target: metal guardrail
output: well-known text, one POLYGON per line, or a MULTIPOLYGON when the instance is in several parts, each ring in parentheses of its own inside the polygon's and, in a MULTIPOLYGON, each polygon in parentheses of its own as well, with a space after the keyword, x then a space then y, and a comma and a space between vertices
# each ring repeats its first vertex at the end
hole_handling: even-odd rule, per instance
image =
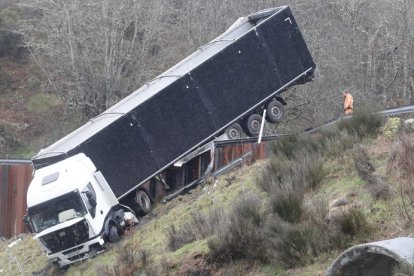
POLYGON ((25 159, 13 158, 11 159, 0 159, 0 165, 8 165, 25 164, 32 164, 32 161, 29 159, 25 159))
POLYGON ((414 105, 406 105, 408 106, 403 106, 395 108, 392 108, 377 112, 377 113, 382 116, 386 116, 401 115, 402 114, 414 112, 414 105))
MULTIPOLYGON (((306 133, 304 134, 309 134, 315 132, 319 130, 335 124, 342 120, 346 120, 352 118, 352 115, 348 115, 346 116, 342 116, 336 119, 333 119, 324 123, 321 125, 303 130, 303 131, 282 134, 272 135, 262 137, 262 141, 269 141, 278 139, 285 136, 306 133)), ((404 114, 409 113, 414 113, 414 105, 406 105, 408 106, 403 106, 395 108, 386 109, 381 111, 375 112, 380 116, 385 117, 404 114)), ((215 141, 215 147, 224 147, 228 145, 250 143, 255 143, 258 141, 258 137, 246 137, 248 138, 233 139, 231 140, 215 141)))

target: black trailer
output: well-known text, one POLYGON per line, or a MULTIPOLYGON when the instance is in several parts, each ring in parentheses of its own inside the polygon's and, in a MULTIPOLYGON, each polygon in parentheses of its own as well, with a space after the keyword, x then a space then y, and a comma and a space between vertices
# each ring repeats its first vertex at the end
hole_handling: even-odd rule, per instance
POLYGON ((118 198, 123 197, 191 152, 223 133, 227 127, 252 113, 289 87, 312 80, 315 65, 299 29, 289 7, 286 6, 262 11, 240 19, 224 33, 191 55, 77 130, 40 152, 33 160, 35 169, 46 166, 81 152, 85 153, 103 174, 118 198))

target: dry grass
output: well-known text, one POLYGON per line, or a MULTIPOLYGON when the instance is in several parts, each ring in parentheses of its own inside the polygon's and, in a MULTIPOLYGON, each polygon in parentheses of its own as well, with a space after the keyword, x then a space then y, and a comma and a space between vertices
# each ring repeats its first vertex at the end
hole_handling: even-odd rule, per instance
POLYGON ((303 211, 303 199, 304 193, 303 186, 299 186, 299 189, 295 189, 293 184, 286 184, 290 182, 285 182, 286 186, 281 186, 270 195, 270 200, 269 204, 272 212, 276 214, 284 221, 290 223, 296 223, 300 221, 303 211))
POLYGON ((401 264, 394 268, 393 272, 393 276, 414 276, 414 265, 410 264, 401 264))
POLYGON ((180 248, 184 245, 192 242, 199 239, 204 239, 214 234, 217 230, 217 225, 220 225, 224 223, 226 218, 223 209, 219 208, 214 209, 210 209, 208 213, 192 213, 190 221, 185 222, 177 231, 176 226, 172 225, 167 229, 168 243, 168 248, 173 251, 174 251, 180 248))
POLYGON ((375 114, 376 109, 366 105, 362 106, 355 111, 350 119, 346 119, 341 121, 338 126, 339 130, 347 130, 347 132, 351 134, 355 134, 362 138, 369 136, 377 135, 379 132, 383 124, 383 119, 375 114))
POLYGON ((266 215, 262 211, 262 202, 258 197, 252 194, 246 194, 236 201, 228 213, 228 223, 217 225, 218 229, 216 234, 213 238, 209 240, 208 244, 210 251, 210 257, 213 262, 229 262, 244 259, 255 261, 267 262, 269 257, 269 250, 267 241, 262 229, 266 215))
POLYGON ((401 200, 401 214, 402 216, 410 226, 414 227, 414 218, 412 214, 414 210, 413 201, 414 203, 414 160, 413 156, 414 152, 414 142, 411 138, 412 136, 403 134, 405 135, 401 135, 394 145, 389 157, 388 162, 388 173, 393 176, 397 179, 399 184, 398 188, 398 192, 401 200))
POLYGON ((371 228, 367 220, 366 216, 361 210, 357 209, 352 209, 346 212, 345 212, 340 216, 338 217, 337 221, 340 231, 347 236, 354 237, 359 235, 363 236, 371 232, 371 228))
MULTIPOLYGON (((288 158, 282 154, 268 162, 263 162, 239 172, 233 172, 232 177, 222 178, 217 186, 207 185, 208 191, 194 190, 192 194, 184 196, 160 206, 164 211, 155 210, 154 219, 137 231, 136 235, 140 240, 140 248, 150 253, 146 258, 147 265, 137 267, 136 275, 208 275, 216 273, 240 275, 317 275, 325 269, 340 250, 366 237, 362 227, 358 216, 346 220, 343 227, 337 222, 326 222, 327 204, 321 200, 312 204, 312 198, 316 195, 321 199, 331 198, 350 189, 357 189, 363 185, 356 173, 350 157, 350 151, 342 151, 351 147, 360 139, 355 135, 349 137, 342 131, 328 134, 329 139, 324 136, 312 139, 320 140, 322 146, 307 146, 305 151, 294 150, 295 153, 288 158), (270 199, 274 188, 289 182, 297 183, 288 185, 304 187, 304 197, 300 204, 302 208, 301 215, 292 223, 288 223, 275 212, 271 211, 270 199), (168 232, 165 225, 175 225, 175 234, 193 236, 191 244, 177 246, 177 250, 173 251, 165 250, 169 242, 168 232), (302 180, 311 165, 317 167, 318 162, 329 176, 322 177, 312 185, 302 180), (252 172, 256 172, 263 164, 267 164, 266 174, 261 174, 259 178, 270 180, 256 183, 263 185, 260 189, 254 188, 252 172), (210 210, 219 210, 223 215, 223 220, 216 221, 210 210), (261 197, 253 196, 253 200, 244 200, 243 193, 247 196, 252 190, 261 197), (287 180, 295 174, 296 181, 287 180), (215 256, 210 246, 216 246, 215 256), (340 160, 330 158, 334 156, 341 156, 340 160), (302 157, 296 161, 298 155, 302 157)), ((134 259, 139 264, 143 263, 139 253, 136 260, 134 254, 126 252, 120 256, 118 250, 114 248, 94 259, 88 260, 87 264, 99 265, 100 275, 114 275, 115 270, 122 275, 120 263, 128 263, 134 259)), ((373 201, 372 210, 383 204, 387 208, 390 201, 373 201)), ((79 275, 76 265, 68 271, 67 275, 79 275)), ((374 215, 383 221, 388 212, 383 214, 381 209, 374 215)), ((89 269, 82 275, 96 275, 97 271, 89 269)), ((360 196, 370 198, 362 188, 360 196)), ((392 232, 391 226, 385 223, 388 233, 392 232)), ((368 209, 361 213, 367 220, 368 209)), ((376 240, 380 234, 375 234, 376 240)), ((370 220, 374 213, 370 213, 370 220)))
POLYGON ((360 145, 355 145, 352 154, 355 167, 360 177, 366 182, 366 186, 371 195, 376 199, 385 199, 389 198, 391 193, 390 188, 380 176, 375 173, 375 169, 374 165, 370 161, 366 149, 360 145))
POLYGON ((117 275, 130 276, 135 275, 136 271, 144 270, 148 265, 148 253, 140 248, 140 244, 132 240, 120 245, 116 250, 116 260, 115 264, 111 266, 107 265, 100 265, 102 264, 96 266, 96 274, 100 276, 113 276, 117 275))

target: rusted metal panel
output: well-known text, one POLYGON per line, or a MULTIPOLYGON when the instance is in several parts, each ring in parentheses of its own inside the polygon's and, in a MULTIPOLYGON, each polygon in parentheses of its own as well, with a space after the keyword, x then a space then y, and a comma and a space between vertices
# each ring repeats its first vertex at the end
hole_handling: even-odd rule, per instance
POLYGON ((24 216, 26 209, 26 197, 27 189, 32 178, 32 167, 30 163, 26 161, 19 162, 0 162, 0 236, 8 238, 18 235, 25 232, 25 227, 22 218, 24 216))
POLYGON ((9 188, 8 181, 8 177, 10 166, 0 166, 0 236, 8 236, 7 233, 6 235, 9 223, 8 216, 8 186, 9 188))
POLYGON ((262 144, 253 143, 235 144, 222 147, 216 149, 216 156, 215 169, 218 169, 229 164, 250 152, 252 153, 248 159, 244 160, 244 164, 250 164, 257 160, 267 158, 269 151, 269 147, 267 142, 260 143, 262 144))

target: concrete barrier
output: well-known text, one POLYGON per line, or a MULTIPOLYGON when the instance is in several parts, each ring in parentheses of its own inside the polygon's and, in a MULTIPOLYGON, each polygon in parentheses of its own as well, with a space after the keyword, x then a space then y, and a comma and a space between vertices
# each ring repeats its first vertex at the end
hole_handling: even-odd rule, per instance
POLYGON ((359 245, 352 247, 341 254, 333 263, 327 272, 327 276, 350 276, 365 275, 390 276, 395 266, 399 264, 414 264, 414 238, 408 237, 401 237, 398 238, 359 245))

